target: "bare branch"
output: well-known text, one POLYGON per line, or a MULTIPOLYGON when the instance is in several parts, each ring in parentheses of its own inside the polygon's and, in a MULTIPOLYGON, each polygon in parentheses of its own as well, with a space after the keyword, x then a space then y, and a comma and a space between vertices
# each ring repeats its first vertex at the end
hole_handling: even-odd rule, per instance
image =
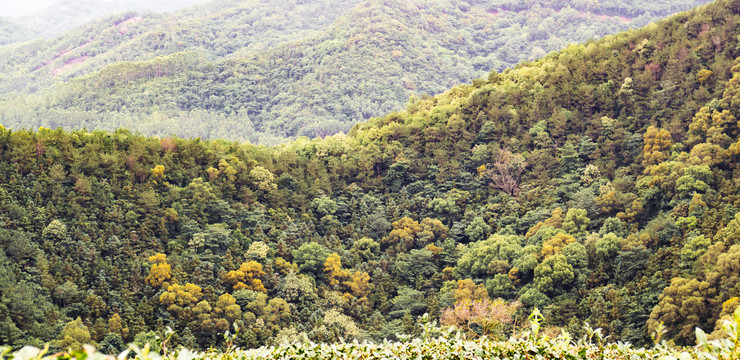
POLYGON ((490 172, 493 187, 501 190, 510 195, 515 196, 521 191, 521 177, 527 165, 522 156, 518 154, 513 154, 507 147, 498 152, 498 156, 490 172))

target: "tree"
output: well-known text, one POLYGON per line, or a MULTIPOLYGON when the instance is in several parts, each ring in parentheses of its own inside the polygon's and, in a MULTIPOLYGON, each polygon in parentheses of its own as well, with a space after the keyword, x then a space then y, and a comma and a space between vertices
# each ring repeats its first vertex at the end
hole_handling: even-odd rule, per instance
POLYGON ((307 275, 298 275, 293 272, 289 272, 283 279, 278 288, 278 296, 284 299, 288 302, 300 306, 301 309, 315 306, 315 301, 319 299, 316 293, 315 286, 307 275))
MULTIPOLYGON (((224 175, 229 185, 232 186, 236 179, 238 172, 226 159, 220 159, 218 166, 220 175, 224 175)), ((231 161, 234 163, 238 163, 240 162, 237 158, 233 157, 231 161)))
POLYGON ((543 243, 542 249, 540 253, 540 258, 545 259, 560 252, 564 248, 569 244, 574 243, 575 239, 571 236, 565 233, 559 233, 554 236, 543 243))
POLYGON ((683 198, 688 198, 694 194, 707 192, 711 187, 707 184, 712 184, 714 179, 714 175, 709 167, 705 165, 700 166, 691 166, 684 169, 684 175, 676 180, 676 192, 683 198))
POLYGON ((542 292, 535 286, 523 288, 519 299, 524 305, 531 307, 540 307, 544 306, 550 302, 550 298, 542 292))
POLYGON ((100 353, 105 354, 118 354, 122 352, 126 347, 125 343, 119 334, 115 333, 108 333, 103 339, 99 345, 99 349, 100 353))
POLYGON ((302 272, 307 272, 314 275, 316 277, 322 277, 324 270, 324 264, 329 254, 327 249, 322 245, 315 242, 311 242, 302 245, 296 250, 293 253, 294 260, 302 272))
POLYGON ((78 318, 67 323, 64 326, 56 341, 52 344, 58 349, 66 350, 69 349, 76 351, 82 350, 82 345, 91 343, 91 336, 87 327, 83 324, 81 319, 78 316, 78 318))
POLYGON ((141 332, 135 335, 133 343, 136 344, 139 348, 143 348, 148 343, 152 352, 159 353, 161 349, 157 340, 158 335, 153 331, 147 331, 145 332, 141 332))
POLYGON ((226 224, 209 224, 204 231, 201 232, 194 235, 194 238, 199 237, 198 245, 202 245, 203 249, 215 255, 221 256, 225 255, 229 248, 232 240, 230 236, 232 231, 228 229, 226 224))
POLYGON ((552 140, 547 130, 547 120, 540 120, 536 125, 529 129, 528 134, 533 138, 535 145, 540 148, 548 148, 552 146, 552 140))
POLYGON ((562 226, 563 222, 563 211, 559 206, 558 208, 554 209, 552 213, 551 217, 544 222, 544 225, 550 226, 554 228, 559 228, 562 226))
POLYGON ((281 257, 277 257, 275 260, 274 265, 275 269, 282 275, 286 275, 289 273, 298 271, 298 268, 296 264, 288 262, 288 261, 281 257))
POLYGON ((416 235, 422 231, 420 224, 415 220, 408 217, 404 217, 392 223, 393 230, 383 239, 382 244, 387 247, 390 246, 394 247, 398 251, 407 251, 414 247, 416 241, 416 235))
POLYGON ((329 281, 329 285, 336 287, 338 286, 348 279, 350 275, 350 273, 342 268, 341 259, 337 253, 332 253, 334 254, 329 255, 324 264, 327 277, 329 281))
POLYGON ((715 237, 715 241, 721 241, 725 246, 740 245, 740 212, 737 212, 732 220, 725 227, 718 231, 715 237))
POLYGON ((290 307, 287 302, 283 299, 279 298, 271 298, 268 302, 265 308, 265 318, 268 323, 273 325, 273 327, 277 328, 286 326, 290 323, 291 317, 291 311, 290 307))
POLYGON ((421 221, 420 226, 422 230, 421 232, 417 233, 417 237, 416 246, 421 247, 434 242, 440 244, 447 238, 449 229, 439 220, 426 217, 421 221))
POLYGON ((558 150, 560 166, 560 173, 565 175, 566 174, 573 174, 583 165, 578 155, 576 147, 570 142, 565 142, 558 150))
MULTIPOLYGON (((67 226, 60 221, 56 219, 50 222, 44 229, 42 233, 42 237, 44 238, 44 248, 52 248, 57 246, 61 246, 67 248, 74 244, 71 238, 70 238, 67 230, 67 226)), ((73 249, 67 249, 71 252, 73 249)))
POLYGON ((161 294, 159 300, 164 305, 168 305, 168 310, 177 314, 181 319, 189 319, 194 307, 203 296, 202 289, 197 285, 190 283, 186 283, 184 286, 182 285, 175 284, 168 286, 166 291, 161 294))
POLYGON ((263 270, 261 264, 255 261, 249 261, 240 265, 239 269, 227 272, 224 278, 227 283, 235 290, 247 289, 261 292, 265 292, 267 291, 263 285, 260 278, 266 274, 263 270))
POLYGON ((498 156, 491 169, 490 174, 492 182, 491 186, 495 188, 499 189, 512 196, 516 196, 521 190, 521 177, 528 164, 521 155, 512 153, 507 147, 498 151, 498 156))
POLYGON ((369 275, 365 272, 355 271, 353 272, 348 270, 342 269, 341 259, 338 254, 334 253, 327 258, 325 265, 325 271, 329 281, 329 285, 334 287, 335 289, 345 291, 345 296, 352 296, 365 302, 367 296, 372 288, 372 286, 369 282, 369 275))
POLYGON ((388 314, 392 318, 399 318, 408 313, 414 316, 419 316, 425 311, 427 306, 423 292, 405 286, 401 286, 398 290, 398 295, 391 299, 392 311, 388 314))
POLYGON ((151 170, 153 178, 157 180, 158 181, 160 181, 164 179, 164 175, 165 167, 162 165, 158 165, 151 169, 151 170))
POLYGON ((471 279, 466 279, 462 280, 457 280, 457 287, 454 291, 454 297, 457 302, 468 300, 469 301, 477 301, 490 299, 488 293, 484 285, 480 284, 476 285, 471 279))
POLYGON ((594 255, 598 261, 605 264, 610 263, 611 260, 615 258, 621 249, 621 244, 623 240, 613 233, 608 233, 599 238, 594 245, 595 249, 594 255))
POLYGON ((360 334, 360 330, 351 318, 335 309, 330 309, 325 312, 323 317, 319 326, 313 330, 309 336, 321 341, 332 342, 336 342, 341 338, 347 340, 353 339, 360 334))
POLYGON ((275 178, 274 174, 267 169, 261 166, 257 165, 251 170, 249 174, 249 178, 256 190, 261 191, 265 193, 269 193, 277 190, 277 186, 275 182, 275 178))
POLYGON ((581 181, 582 182, 587 185, 590 185, 601 178, 601 174, 599 168, 591 164, 590 164, 585 167, 581 181))
POLYGON ((336 213, 338 209, 337 203, 330 198, 326 196, 322 196, 314 199, 310 204, 311 210, 315 213, 317 218, 321 218, 327 215, 332 215, 336 213))
POLYGON ((660 322, 664 323, 669 331, 666 335, 682 344, 689 344, 693 342, 695 328, 707 328, 707 325, 714 324, 709 320, 714 318, 708 299, 715 295, 709 283, 695 279, 673 278, 669 286, 664 289, 658 304, 651 313, 648 322, 648 328, 654 332, 660 322))
POLYGON ((683 268, 688 269, 692 269, 695 263, 700 257, 706 253, 708 249, 711 245, 711 240, 704 237, 704 235, 700 235, 691 238, 685 243, 681 251, 681 258, 680 262, 683 268))
POLYGON ((236 304, 236 299, 230 294, 226 293, 219 296, 218 300, 215 305, 214 309, 214 313, 218 316, 222 316, 232 323, 236 320, 241 318, 242 313, 240 305, 236 304))
POLYGON ((375 259, 380 249, 380 245, 376 241, 368 237, 364 237, 356 241, 355 241, 352 247, 352 253, 358 255, 364 261, 369 261, 375 259))
POLYGON ((483 277, 490 274, 503 273, 507 273, 511 268, 511 263, 520 256, 522 248, 519 237, 512 235, 505 236, 496 234, 491 236, 486 240, 473 243, 463 252, 459 258, 455 272, 461 276, 471 276, 477 278, 483 277))
POLYGON ((587 229, 590 224, 590 220, 588 216, 588 212, 583 209, 570 208, 568 211, 563 222, 562 228, 567 232, 576 236, 581 236, 585 235, 587 229))
POLYGON ((484 221, 482 217, 475 217, 468 226, 465 230, 465 233, 471 241, 479 241, 484 239, 491 231, 491 227, 484 221))
POLYGON ((254 241, 256 242, 251 243, 248 250, 246 254, 248 258, 258 259, 261 260, 266 258, 270 249, 268 245, 263 242, 259 241, 254 241))
POLYGON ((216 200, 217 198, 212 185, 201 178, 195 178, 188 184, 187 189, 191 196, 191 198, 194 204, 205 204, 211 200, 216 200))
POLYGON ((518 302, 507 303, 501 299, 492 300, 486 299, 472 301, 467 299, 456 302, 454 307, 445 309, 440 318, 441 323, 445 325, 461 328, 468 334, 476 337, 487 336, 500 339, 503 338, 503 326, 512 323, 512 316, 517 309, 522 305, 518 302))
POLYGON ((562 254, 555 254, 544 259, 534 270, 534 281, 538 290, 546 294, 560 294, 566 291, 575 279, 575 273, 573 268, 567 261, 566 257, 562 254))
POLYGON ((123 329, 122 320, 119 314, 118 313, 114 313, 110 318, 108 322, 108 332, 111 333, 120 334, 123 329))
POLYGON ((360 303, 364 303, 367 299, 374 287, 374 285, 370 283, 370 277, 367 272, 359 271, 355 271, 351 273, 350 280, 349 278, 345 283, 346 288, 352 293, 354 297, 358 299, 360 303))
POLYGON ((157 253, 156 255, 150 256, 148 260, 153 263, 154 263, 150 269, 149 275, 146 277, 145 281, 153 287, 157 288, 168 285, 165 283, 172 278, 171 273, 171 266, 167 262, 166 255, 161 253, 157 253))
POLYGON ((668 159, 669 155, 666 151, 673 143, 671 135, 667 130, 650 126, 646 131, 643 137, 645 144, 642 151, 643 153, 643 166, 647 167, 651 165, 656 165, 668 159))

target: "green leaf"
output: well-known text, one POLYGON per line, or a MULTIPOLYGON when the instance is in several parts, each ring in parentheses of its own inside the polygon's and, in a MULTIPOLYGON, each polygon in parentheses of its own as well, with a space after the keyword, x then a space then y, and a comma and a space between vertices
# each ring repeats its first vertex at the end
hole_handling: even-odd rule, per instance
POLYGON ((696 333, 697 343, 701 345, 704 345, 708 343, 708 341, 707 336, 705 332, 699 328, 696 328, 696 333))

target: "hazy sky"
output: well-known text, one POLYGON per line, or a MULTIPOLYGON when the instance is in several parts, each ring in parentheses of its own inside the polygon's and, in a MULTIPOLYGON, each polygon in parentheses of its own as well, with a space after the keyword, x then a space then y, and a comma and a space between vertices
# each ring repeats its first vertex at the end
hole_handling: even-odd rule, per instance
MULTIPOLYGON (((110 12, 130 10, 143 10, 150 9, 154 11, 167 12, 183 7, 211 0, 169 0, 165 1, 153 0, 98 0, 98 2, 103 4, 108 3, 114 4, 115 9, 110 12)), ((48 6, 61 1, 59 0, 0 0, 0 16, 16 16, 25 15, 43 9, 48 6)))
POLYGON ((7 16, 15 16, 24 14, 38 10, 42 9, 47 6, 55 2, 55 0, 0 0, 0 15, 7 16))

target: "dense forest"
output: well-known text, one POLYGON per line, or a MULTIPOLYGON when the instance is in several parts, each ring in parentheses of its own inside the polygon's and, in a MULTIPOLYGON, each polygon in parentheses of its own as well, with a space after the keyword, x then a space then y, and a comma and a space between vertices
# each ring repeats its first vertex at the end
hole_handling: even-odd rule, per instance
POLYGON ((224 0, 201 5, 169 15, 124 13, 81 27, 58 38, 0 47, 0 92, 7 94, 0 99, 0 119, 5 127, 17 129, 40 127, 115 131, 119 126, 151 136, 238 140, 271 145, 298 136, 321 137, 347 131, 356 123, 403 108, 410 98, 423 98, 483 76, 489 71, 507 69, 525 60, 534 60, 574 42, 583 42, 647 23, 706 2, 702 0, 653 2, 570 2, 532 1, 526 4, 496 0, 464 2, 455 0, 416 1, 406 0, 255 2, 224 0))
POLYGON ((355 125, 349 133, 311 140, 304 138, 274 147, 219 140, 146 137, 129 131, 0 130, 0 343, 15 346, 51 342, 53 350, 95 343, 106 353, 120 351, 127 342, 143 343, 174 329, 171 345, 198 349, 223 344, 223 333, 235 324, 242 329, 232 344, 247 348, 300 337, 315 341, 399 339, 400 334, 419 335, 415 320, 424 313, 447 324, 466 324, 469 335, 505 336, 516 322, 501 321, 492 329, 464 316, 472 311, 492 311, 523 320, 537 307, 544 314, 543 329, 582 336, 585 322, 613 340, 645 345, 655 332, 679 344, 693 344, 695 326, 722 334, 718 320, 730 315, 740 303, 740 143, 738 138, 740 111, 740 0, 720 0, 638 29, 577 45, 435 96, 412 101, 405 110, 355 125))
POLYGON ((9 18, 0 16, 0 46, 10 44, 14 42, 33 40, 38 35, 33 30, 22 24, 9 18))

